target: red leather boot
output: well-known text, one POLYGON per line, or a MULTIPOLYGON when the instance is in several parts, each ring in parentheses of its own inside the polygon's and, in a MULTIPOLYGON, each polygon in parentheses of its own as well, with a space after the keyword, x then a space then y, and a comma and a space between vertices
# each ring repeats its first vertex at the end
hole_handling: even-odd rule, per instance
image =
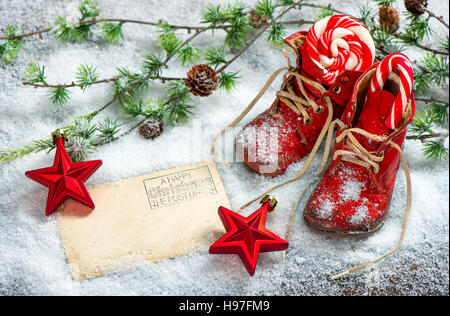
POLYGON ((415 111, 415 101, 411 92, 413 77, 411 64, 405 55, 397 53, 387 57, 379 64, 375 64, 356 82, 354 91, 340 119, 332 123, 338 126, 335 138, 331 162, 308 201, 304 211, 304 217, 307 223, 318 230, 335 234, 366 234, 376 231, 381 227, 387 216, 400 159, 402 159, 408 183, 408 195, 407 214, 410 206, 410 188, 406 162, 401 149, 405 137, 407 125, 412 121, 415 111))
POLYGON ((300 31, 288 37, 285 41, 297 53, 297 66, 286 74, 281 88, 277 93, 277 97, 269 109, 258 116, 243 128, 236 138, 236 150, 238 157, 244 161, 251 169, 258 173, 274 177, 284 173, 287 167, 291 164, 298 161, 309 154, 323 128, 329 128, 325 124, 329 113, 328 108, 324 101, 325 93, 330 91, 333 114, 333 119, 339 117, 343 110, 353 89, 354 83, 373 62, 374 58, 374 44, 366 28, 358 20, 340 15, 336 15, 324 19, 318 22, 307 32, 300 31))

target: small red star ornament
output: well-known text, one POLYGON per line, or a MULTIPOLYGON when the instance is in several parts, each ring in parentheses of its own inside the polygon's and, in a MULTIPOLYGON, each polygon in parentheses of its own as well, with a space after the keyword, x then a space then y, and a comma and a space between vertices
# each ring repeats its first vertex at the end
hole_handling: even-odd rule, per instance
POLYGON ((64 201, 70 198, 78 202, 91 208, 96 208, 84 184, 84 183, 102 164, 101 160, 88 161, 84 162, 72 162, 72 161, 64 146, 65 139, 63 134, 58 132, 53 135, 54 144, 56 144, 56 153, 53 166, 49 167, 25 172, 25 175, 35 181, 49 188, 45 215, 50 216, 64 201))
POLYGON ((223 207, 219 207, 218 214, 227 232, 216 242, 209 248, 209 253, 214 254, 238 254, 249 274, 253 277, 260 252, 282 251, 288 248, 289 243, 265 228, 265 224, 267 213, 273 210, 277 203, 276 199, 271 196, 266 196, 261 201, 262 207, 248 217, 244 217, 235 212, 223 207))

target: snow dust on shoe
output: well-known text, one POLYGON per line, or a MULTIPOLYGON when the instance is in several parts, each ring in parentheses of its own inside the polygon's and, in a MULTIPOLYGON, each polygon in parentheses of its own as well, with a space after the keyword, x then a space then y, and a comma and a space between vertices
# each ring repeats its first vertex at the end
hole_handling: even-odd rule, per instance
MULTIPOLYGON (((317 230, 339 234, 366 234, 375 231, 381 227, 387 216, 400 160, 404 163, 405 172, 409 184, 409 175, 401 148, 405 138, 407 125, 412 121, 415 111, 415 102, 412 93, 413 74, 411 62, 405 55, 398 53, 387 56, 381 63, 373 65, 356 83, 354 90, 340 120, 333 122, 338 126, 334 143, 332 160, 306 205, 304 215, 305 221, 317 230)), ((409 214, 410 198, 408 195, 407 214, 409 214)), ((410 187, 407 194, 410 195, 410 187)))
POLYGON ((319 21, 307 32, 297 32, 285 39, 285 43, 292 47, 297 55, 297 66, 285 74, 281 88, 277 93, 277 97, 269 109, 258 116, 243 128, 236 140, 236 150, 238 157, 244 161, 255 172, 269 176, 276 176, 284 173, 287 167, 291 164, 298 161, 309 154, 323 128, 328 116, 328 108, 324 101, 324 92, 331 91, 331 99, 333 106, 333 119, 340 116, 348 100, 356 80, 373 64, 375 50, 373 41, 367 29, 358 21, 347 16, 336 15, 319 21))

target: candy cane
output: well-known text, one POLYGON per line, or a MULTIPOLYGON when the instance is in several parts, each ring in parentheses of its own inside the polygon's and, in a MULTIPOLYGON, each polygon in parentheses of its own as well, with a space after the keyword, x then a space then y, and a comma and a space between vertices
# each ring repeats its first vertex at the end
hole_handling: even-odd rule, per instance
POLYGON ((389 75, 393 72, 399 75, 400 81, 399 86, 399 90, 397 94, 392 108, 386 120, 386 125, 391 129, 395 129, 402 119, 412 93, 413 80, 414 78, 412 64, 408 57, 401 53, 393 53, 384 58, 382 62, 380 62, 373 77, 367 94, 367 98, 375 92, 383 90, 383 88, 388 79, 389 75))
POLYGON ((314 24, 307 34, 304 45, 308 53, 312 59, 317 65, 325 70, 323 78, 319 78, 324 85, 331 85, 339 73, 346 70, 364 71, 373 64, 375 53, 375 48, 373 40, 370 34, 364 25, 356 19, 343 15, 335 15, 320 20, 314 24))

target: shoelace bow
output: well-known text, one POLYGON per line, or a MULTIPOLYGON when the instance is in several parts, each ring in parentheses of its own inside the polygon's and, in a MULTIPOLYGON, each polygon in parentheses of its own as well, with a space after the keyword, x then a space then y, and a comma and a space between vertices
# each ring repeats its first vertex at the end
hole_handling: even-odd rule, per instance
MULTIPOLYGON (((211 152, 215 158, 230 167, 232 165, 217 155, 215 144, 218 138, 224 134, 229 129, 236 126, 248 113, 255 105, 264 94, 278 75, 284 71, 282 87, 276 94, 284 104, 291 108, 294 112, 303 117, 304 123, 308 124, 310 122, 311 118, 307 110, 308 107, 312 107, 315 113, 319 113, 324 109, 311 98, 308 95, 304 86, 303 82, 315 88, 323 94, 327 91, 322 85, 296 72, 291 66, 289 55, 285 49, 283 49, 283 55, 287 58, 288 67, 284 67, 279 69, 274 72, 257 95, 236 119, 214 137, 211 143, 211 152), (297 95, 294 90, 293 86, 290 82, 293 77, 298 78, 297 82, 303 97, 297 95)), ((331 104, 330 99, 329 102, 331 104)))

